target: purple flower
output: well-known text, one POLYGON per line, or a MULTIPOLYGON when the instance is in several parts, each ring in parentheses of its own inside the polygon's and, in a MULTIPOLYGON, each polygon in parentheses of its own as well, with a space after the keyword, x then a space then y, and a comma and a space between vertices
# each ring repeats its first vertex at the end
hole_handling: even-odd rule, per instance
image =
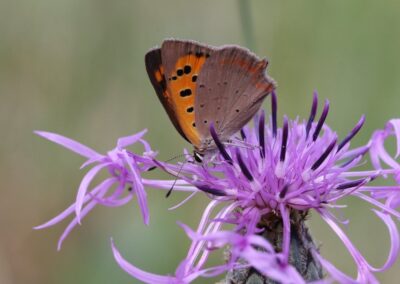
POLYGON ((134 277, 146 283, 189 283, 199 276, 206 277, 212 277, 232 269, 248 267, 254 267, 266 276, 282 283, 296 283, 300 284, 305 282, 295 268, 290 265, 283 264, 282 259, 282 254, 276 253, 273 247, 263 237, 256 235, 244 235, 228 231, 216 231, 203 235, 195 232, 185 225, 180 224, 193 242, 188 254, 184 261, 179 265, 174 276, 166 276, 158 275, 146 272, 134 266, 126 261, 121 255, 112 241, 112 247, 115 259, 122 269, 134 277), (229 244, 232 248, 230 260, 227 264, 208 268, 202 270, 202 264, 212 251, 221 248, 229 244), (240 258, 246 260, 247 264, 242 264, 237 262, 240 258), (201 250, 202 254, 198 254, 201 250))
POLYGON ((398 208, 400 204, 400 196, 398 193, 400 189, 400 164, 396 160, 400 155, 400 119, 391 119, 386 125, 385 129, 375 131, 371 140, 371 160, 374 167, 378 170, 382 170, 386 167, 386 172, 391 172, 391 174, 385 174, 381 175, 385 178, 391 177, 397 185, 390 187, 386 187, 385 190, 373 191, 372 194, 375 198, 382 199, 386 199, 386 204, 392 208, 398 208), (394 158, 389 154, 385 147, 385 141, 392 137, 396 138, 396 153, 394 158))
POLYGON ((263 111, 255 118, 253 127, 247 126, 241 130, 241 137, 234 137, 228 142, 221 142, 212 124, 209 131, 218 148, 216 152, 206 154, 202 163, 198 163, 185 151, 186 161, 176 164, 157 160, 147 143, 141 139, 142 132, 123 143, 119 142, 117 148, 103 156, 78 143, 58 135, 39 132, 41 136, 60 144, 88 158, 88 163, 97 163, 85 176, 79 189, 76 203, 57 217, 41 227, 51 226, 75 211, 76 215, 71 228, 95 205, 117 206, 127 203, 135 193, 138 197, 145 225, 149 220, 144 186, 166 190, 175 184, 174 189, 192 193, 175 207, 181 206, 196 194, 202 192, 208 195, 211 201, 204 211, 196 232, 181 224, 192 242, 187 255, 178 266, 174 276, 164 276, 146 272, 127 262, 121 255, 113 242, 112 246, 116 262, 129 274, 145 283, 189 283, 199 277, 211 277, 237 269, 252 267, 267 277, 283 283, 301 283, 305 282, 289 261, 293 212, 304 212, 313 211, 323 219, 347 248, 357 267, 357 276, 353 278, 338 270, 315 249, 310 249, 313 256, 321 263, 332 279, 344 283, 376 283, 375 273, 384 271, 396 262, 400 246, 399 233, 392 218, 399 218, 400 214, 397 210, 400 204, 400 164, 396 159, 400 154, 400 119, 390 120, 385 129, 376 131, 365 145, 355 148, 350 148, 350 142, 360 130, 365 120, 363 115, 343 140, 325 123, 329 110, 329 104, 327 100, 317 120, 318 97, 314 94, 310 115, 306 120, 284 118, 282 127, 277 126, 277 104, 276 95, 272 94, 272 112, 267 124, 263 111), (345 205, 338 205, 338 201, 344 202, 347 196, 353 196, 368 203, 373 211, 387 227, 391 240, 391 246, 385 264, 380 268, 372 267, 347 236, 342 226, 350 223, 334 215, 345 205), (282 221, 283 232, 282 251, 278 251, 261 235, 268 229, 260 225, 269 217, 282 221), (219 266, 207 267, 207 260, 215 250, 224 249, 229 244, 230 254, 226 262, 219 266), (141 178, 140 174, 156 166, 174 176, 171 180, 148 180, 141 178), (101 168, 108 168, 112 176, 88 193, 89 183, 101 168), (144 144, 146 152, 140 155, 128 151, 124 148, 137 140, 144 144), (385 148, 385 141, 391 137, 396 139, 397 151, 393 158, 385 148), (392 185, 379 185, 370 183, 379 178, 391 179, 392 185), (365 163, 369 154, 373 167, 368 170, 361 170, 359 166, 365 163), (114 194, 105 197, 112 184, 118 184, 114 194), (226 224, 231 225, 232 230, 221 229, 226 224), (132 187, 132 191, 127 193, 126 185, 132 187))
MULTIPOLYGON (((157 155, 151 149, 149 144, 142 139, 147 130, 144 130, 134 135, 120 138, 117 142, 117 146, 105 155, 99 154, 94 150, 73 140, 57 134, 41 131, 34 132, 40 136, 60 145, 86 158, 86 162, 81 167, 81 169, 92 166, 82 180, 77 193, 76 202, 54 218, 43 224, 35 227, 35 229, 43 229, 54 225, 60 222, 75 212, 75 216, 63 233, 58 242, 58 249, 60 250, 63 242, 68 235, 76 225, 81 223, 81 219, 87 215, 97 204, 109 207, 117 207, 125 205, 136 195, 138 200, 138 204, 141 210, 143 221, 147 226, 149 222, 149 212, 147 202, 147 196, 144 186, 153 186, 165 189, 169 189, 173 181, 146 180, 141 177, 141 173, 151 170, 154 166, 153 158, 157 155), (108 170, 109 177, 89 190, 90 184, 97 174, 104 169, 108 170), (126 147, 138 142, 142 143, 144 147, 144 151, 143 155, 138 155, 127 150, 126 147)), ((195 187, 185 186, 181 186, 181 182, 177 182, 176 190, 193 191, 195 187)))

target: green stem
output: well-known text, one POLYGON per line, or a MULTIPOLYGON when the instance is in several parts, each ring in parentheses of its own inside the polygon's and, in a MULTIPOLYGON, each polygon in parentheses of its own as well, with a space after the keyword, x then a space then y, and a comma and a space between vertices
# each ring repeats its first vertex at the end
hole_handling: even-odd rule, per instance
POLYGON ((238 4, 241 23, 244 40, 246 45, 249 49, 254 51, 256 47, 255 48, 255 43, 253 29, 253 24, 252 26, 250 7, 249 0, 238 0, 238 4))

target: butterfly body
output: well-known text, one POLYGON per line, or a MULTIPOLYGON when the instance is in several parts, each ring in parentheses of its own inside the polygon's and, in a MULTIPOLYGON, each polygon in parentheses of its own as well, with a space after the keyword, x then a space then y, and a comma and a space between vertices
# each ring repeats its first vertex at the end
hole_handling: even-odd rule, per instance
POLYGON ((202 155, 209 153, 217 148, 210 134, 210 126, 213 125, 219 138, 225 142, 251 119, 260 107, 263 100, 275 87, 275 82, 264 73, 268 63, 265 59, 261 60, 246 49, 236 46, 213 47, 192 41, 171 40, 165 40, 160 48, 151 49, 145 56, 146 68, 151 82, 172 123, 181 135, 194 146, 196 152, 202 155))

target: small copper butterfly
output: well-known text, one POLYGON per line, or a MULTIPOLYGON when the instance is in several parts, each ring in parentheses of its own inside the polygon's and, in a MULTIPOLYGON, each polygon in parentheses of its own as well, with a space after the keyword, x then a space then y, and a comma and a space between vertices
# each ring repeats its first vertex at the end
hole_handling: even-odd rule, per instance
POLYGON ((178 132, 189 142, 193 145, 196 153, 203 155, 208 152, 214 150, 216 146, 210 134, 210 124, 213 123, 217 134, 222 142, 228 141, 230 137, 242 128, 255 114, 261 106, 263 100, 275 87, 275 82, 264 73, 269 61, 265 59, 260 59, 248 50, 239 46, 229 45, 215 47, 188 40, 167 39, 162 44, 161 48, 153 48, 145 56, 146 68, 151 82, 161 102, 178 132))

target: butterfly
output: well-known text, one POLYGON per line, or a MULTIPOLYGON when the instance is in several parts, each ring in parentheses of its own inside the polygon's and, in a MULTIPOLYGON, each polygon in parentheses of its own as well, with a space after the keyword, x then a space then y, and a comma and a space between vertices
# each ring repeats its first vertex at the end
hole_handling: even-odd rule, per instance
POLYGON ((202 156, 215 150, 216 146, 210 134, 210 125, 213 124, 220 140, 225 143, 250 120, 260 108, 264 99, 275 87, 275 82, 264 73, 269 61, 261 59, 246 49, 235 45, 227 45, 219 47, 215 47, 188 40, 167 39, 163 41, 161 48, 152 48, 145 56, 145 64, 148 75, 157 95, 173 124, 182 137, 194 146, 194 153, 202 156))

